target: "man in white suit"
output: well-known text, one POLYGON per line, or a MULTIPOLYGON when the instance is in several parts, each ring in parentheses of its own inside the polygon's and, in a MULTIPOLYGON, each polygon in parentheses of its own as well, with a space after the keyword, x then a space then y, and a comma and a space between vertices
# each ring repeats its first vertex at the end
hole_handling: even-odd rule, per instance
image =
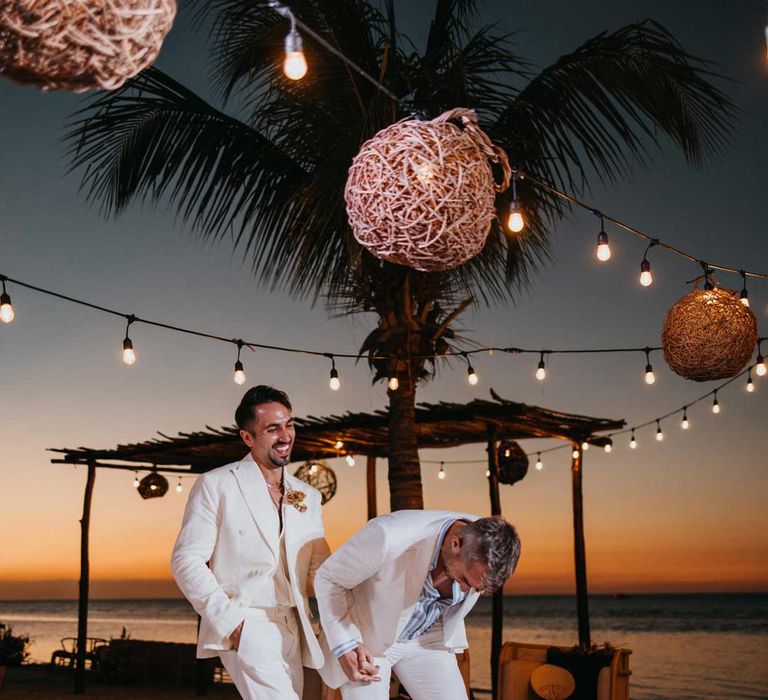
POLYGON ((181 528, 170 563, 178 586, 201 617, 197 654, 200 659, 218 655, 243 698, 257 700, 298 700, 302 695, 303 667, 321 668, 324 657, 311 626, 306 594, 317 568, 328 555, 321 515, 321 497, 318 491, 286 472, 295 437, 291 403, 284 392, 265 386, 255 386, 245 394, 236 412, 236 422, 249 453, 241 460, 200 475, 190 493, 181 528))
POLYGON ((482 518, 469 514, 444 511, 400 511, 373 519, 325 561, 316 574, 315 587, 321 621, 329 650, 321 673, 328 686, 341 688, 343 700, 386 700, 393 669, 413 700, 466 700, 467 696, 455 655, 467 647, 464 618, 482 594, 499 590, 514 570, 520 553, 520 542, 514 527, 501 518, 482 518))

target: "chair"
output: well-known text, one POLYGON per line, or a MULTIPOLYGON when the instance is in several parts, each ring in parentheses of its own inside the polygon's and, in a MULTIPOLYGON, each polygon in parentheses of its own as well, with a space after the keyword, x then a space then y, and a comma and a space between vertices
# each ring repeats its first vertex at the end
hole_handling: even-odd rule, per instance
MULTIPOLYGON (((553 645, 532 644, 513 642, 506 642, 502 647, 499 663, 499 700, 540 700, 530 686, 530 677, 534 670, 547 662, 547 652, 553 645)), ((629 677, 631 673, 629 666, 630 649, 617 648, 613 652, 609 665, 600 670, 597 682, 598 691, 596 700, 629 700, 629 677)), ((555 647, 566 652, 569 647, 555 647)))
MULTIPOLYGON (((61 667, 65 666, 69 668, 74 667, 77 656, 77 637, 65 637, 60 640, 62 649, 55 650, 52 654, 50 664, 55 667, 61 667)), ((86 667, 90 664, 92 668, 97 667, 102 647, 103 648, 108 645, 107 639, 88 637, 86 640, 86 646, 85 663, 86 667)))

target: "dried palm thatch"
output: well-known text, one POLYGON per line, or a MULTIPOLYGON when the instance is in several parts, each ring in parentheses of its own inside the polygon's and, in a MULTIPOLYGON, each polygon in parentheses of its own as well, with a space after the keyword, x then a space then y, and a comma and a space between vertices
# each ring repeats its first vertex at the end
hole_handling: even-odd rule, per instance
POLYGON ((740 302, 736 292, 720 288, 708 290, 695 290, 683 297, 669 309, 665 322, 662 337, 665 361, 673 371, 687 379, 698 381, 720 380, 734 376, 744 368, 751 358, 757 342, 757 325, 755 317, 751 310, 740 302))
POLYGON ((137 489, 142 498, 147 499, 160 497, 164 496, 168 489, 168 480, 162 475, 153 471, 142 478, 137 489))
POLYGON ((307 461, 296 470, 294 476, 318 490, 322 496, 321 504, 324 505, 335 495, 337 488, 337 479, 334 470, 323 462, 313 461, 307 461))
POLYGON ((45 90, 58 89, 80 92, 94 88, 115 89, 153 63, 174 20, 176 11, 175 0, 6 0, 0 4, 0 73, 16 82, 35 85, 45 90))
POLYGON ((480 128, 473 109, 453 109, 430 121, 406 119, 385 128, 364 144, 350 167, 345 190, 345 198, 349 223, 358 242, 379 258, 425 271, 451 270, 482 251, 495 215, 495 193, 508 188, 511 172, 506 153, 494 144, 480 128), (491 163, 499 165, 501 182, 495 181, 491 163), (460 119, 463 129, 451 121, 460 119))

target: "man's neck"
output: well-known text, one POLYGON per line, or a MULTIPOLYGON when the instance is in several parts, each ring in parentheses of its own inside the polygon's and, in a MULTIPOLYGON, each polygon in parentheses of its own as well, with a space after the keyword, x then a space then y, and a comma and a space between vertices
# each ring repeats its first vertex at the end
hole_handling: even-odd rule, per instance
POLYGON ((282 481, 284 475, 283 471, 285 467, 281 466, 270 465, 266 467, 254 458, 254 460, 266 482, 274 484, 282 481))

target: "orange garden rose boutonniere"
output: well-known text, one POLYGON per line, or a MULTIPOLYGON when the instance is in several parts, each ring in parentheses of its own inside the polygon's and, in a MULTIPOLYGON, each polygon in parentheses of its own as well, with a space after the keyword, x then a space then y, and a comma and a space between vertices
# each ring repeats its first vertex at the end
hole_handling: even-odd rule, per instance
POLYGON ((296 490, 290 490, 286 493, 285 498, 286 502, 296 508, 300 512, 304 512, 308 509, 304 502, 306 495, 304 492, 296 490))

